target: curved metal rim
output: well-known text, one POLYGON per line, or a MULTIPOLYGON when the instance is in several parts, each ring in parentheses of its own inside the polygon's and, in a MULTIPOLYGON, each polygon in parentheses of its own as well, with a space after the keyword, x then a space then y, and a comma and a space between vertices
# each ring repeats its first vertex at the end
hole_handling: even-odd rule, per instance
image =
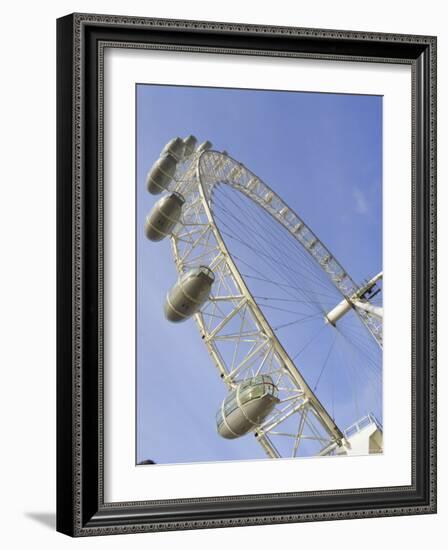
MULTIPOLYGON (((206 195, 206 185, 203 180, 201 172, 201 159, 205 158, 211 154, 216 154, 216 152, 205 151, 200 154, 197 163, 196 170, 196 174, 203 203, 204 209, 211 225, 212 230, 218 244, 237 285, 250 304, 253 313, 256 319, 273 343, 277 352, 282 359, 291 376, 296 379, 304 391, 307 398, 317 410, 323 422, 325 427, 334 438, 339 441, 343 439, 343 434, 304 379, 272 329, 264 314, 251 293, 232 257, 218 228, 208 199, 206 195)), ((241 166, 235 159, 221 153, 217 153, 236 165, 241 166)), ((240 190, 238 185, 235 189, 240 190)), ((226 183, 231 184, 228 180, 226 183)))

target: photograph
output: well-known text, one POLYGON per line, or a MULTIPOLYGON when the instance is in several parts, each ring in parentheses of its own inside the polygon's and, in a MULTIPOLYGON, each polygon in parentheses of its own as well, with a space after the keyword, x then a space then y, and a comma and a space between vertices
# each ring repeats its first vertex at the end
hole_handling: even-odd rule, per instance
POLYGON ((135 299, 136 407, 135 462, 138 467, 224 461, 305 459, 330 460, 383 453, 383 427, 383 391, 383 325, 383 96, 377 95, 303 91, 190 86, 139 82, 135 84, 135 299))

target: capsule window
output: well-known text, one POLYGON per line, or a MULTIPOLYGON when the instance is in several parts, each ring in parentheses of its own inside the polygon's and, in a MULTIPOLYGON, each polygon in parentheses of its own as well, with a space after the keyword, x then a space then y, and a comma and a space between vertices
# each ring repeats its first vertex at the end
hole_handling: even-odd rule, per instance
POLYGON ((237 402, 236 395, 232 395, 229 399, 228 401, 227 398, 224 404, 224 412, 227 416, 229 414, 238 408, 238 404, 237 402))
POLYGON ((179 280, 182 282, 183 282, 188 279, 188 278, 192 276, 192 271, 188 271, 184 273, 183 273, 179 280))
POLYGON ((258 385, 251 387, 253 388, 248 389, 241 395, 240 400, 241 404, 244 404, 253 400, 256 399, 262 398, 263 396, 267 395, 268 391, 265 391, 265 387, 262 383, 258 385))
POLYGON ((269 383, 265 383, 264 385, 264 389, 266 393, 275 397, 277 397, 277 395, 278 391, 276 386, 270 381, 269 383))
POLYGON ((217 416, 216 420, 217 424, 219 430, 224 423, 224 420, 222 416, 223 415, 217 415, 217 416))
POLYGON ((251 386, 255 383, 257 383, 257 377, 255 377, 255 378, 244 381, 243 382, 239 384, 240 391, 241 391, 251 386))
POLYGON ((199 268, 200 272, 205 274, 214 281, 215 278, 214 273, 209 267, 205 266, 200 266, 199 268))
POLYGON ((170 198, 176 197, 182 205, 183 204, 185 203, 185 198, 179 192, 173 191, 175 192, 171 193, 170 198))
POLYGON ((198 266, 200 267, 193 268, 190 270, 186 272, 180 277, 180 281, 184 282, 190 278, 196 277, 200 275, 201 274, 205 274, 212 282, 216 279, 213 272, 209 267, 205 266, 198 266))
MULTIPOLYGON (((277 389, 269 376, 265 375, 259 375, 253 378, 243 381, 227 397, 224 402, 223 410, 225 416, 227 416, 242 405, 254 400, 269 395, 276 397, 277 389)), ((218 414, 222 414, 220 410, 218 414)))
POLYGON ((187 281, 187 280, 198 276, 200 272, 199 269, 200 268, 194 268, 186 272, 180 277, 180 281, 183 282, 187 281))

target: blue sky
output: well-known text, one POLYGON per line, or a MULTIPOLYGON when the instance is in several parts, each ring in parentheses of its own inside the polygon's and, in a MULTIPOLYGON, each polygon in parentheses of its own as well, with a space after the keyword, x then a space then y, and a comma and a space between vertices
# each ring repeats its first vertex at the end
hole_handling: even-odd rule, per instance
MULTIPOLYGON (((137 461, 149 458, 160 463, 266 458, 264 453, 251 435, 232 441, 223 440, 216 434, 215 413, 225 395, 225 390, 202 342, 193 320, 177 325, 170 324, 162 315, 166 292, 177 279, 168 239, 156 244, 145 239, 143 231, 144 219, 157 198, 146 192, 145 176, 167 141, 176 136, 196 135, 199 141, 209 139, 217 150, 227 150, 231 156, 242 162, 278 193, 305 221, 328 247, 358 283, 382 270, 382 97, 370 96, 145 85, 137 85, 137 227, 137 461)), ((352 401, 347 389, 351 382, 350 376, 338 376, 335 365, 331 380, 322 380, 322 400, 329 399, 325 387, 331 383, 339 401, 335 415, 342 429, 352 422, 360 411, 345 404, 352 401)), ((374 413, 381 417, 381 403, 378 399, 374 413)), ((292 332, 287 338, 295 339, 292 332)))

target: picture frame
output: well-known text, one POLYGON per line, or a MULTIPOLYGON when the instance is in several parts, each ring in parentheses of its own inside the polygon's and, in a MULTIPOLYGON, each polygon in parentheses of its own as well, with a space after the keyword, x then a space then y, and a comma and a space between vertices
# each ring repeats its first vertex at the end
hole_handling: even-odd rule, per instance
POLYGON ((71 536, 84 536, 296 522, 436 513, 436 94, 436 37, 424 36, 284 27, 87 14, 72 14, 57 20, 57 303, 57 530, 71 536), (411 181, 412 252, 411 273, 412 303, 410 368, 412 373, 411 406, 412 410, 411 481, 409 485, 326 490, 158 499, 151 498, 151 486, 146 499, 111 502, 105 501, 104 456, 104 404, 105 400, 104 357, 104 256, 104 188, 103 184, 104 152, 104 52, 107 47, 135 50, 143 48, 174 52, 229 54, 278 58, 406 65, 411 67, 412 126, 411 181))

